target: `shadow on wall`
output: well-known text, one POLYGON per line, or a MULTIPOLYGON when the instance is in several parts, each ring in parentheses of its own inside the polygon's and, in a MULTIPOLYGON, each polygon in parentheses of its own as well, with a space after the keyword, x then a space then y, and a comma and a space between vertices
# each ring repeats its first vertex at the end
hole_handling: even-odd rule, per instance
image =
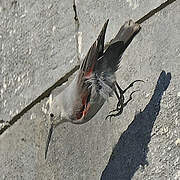
POLYGON ((127 129, 120 137, 119 141, 115 146, 112 153, 109 161, 106 167, 101 176, 101 180, 111 180, 109 179, 118 180, 130 180, 138 169, 142 166, 144 168, 145 165, 149 165, 146 159, 148 151, 148 143, 150 142, 152 129, 157 116, 158 116, 160 109, 160 103, 164 92, 168 87, 170 83, 171 79, 171 73, 167 73, 167 75, 165 71, 162 71, 157 82, 157 84, 151 99, 149 103, 148 103, 143 111, 135 115, 134 119, 127 129))

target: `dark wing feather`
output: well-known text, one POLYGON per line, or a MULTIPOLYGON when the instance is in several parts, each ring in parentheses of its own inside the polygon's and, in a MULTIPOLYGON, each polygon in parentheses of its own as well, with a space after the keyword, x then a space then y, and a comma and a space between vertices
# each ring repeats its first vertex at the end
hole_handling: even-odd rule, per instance
POLYGON ((102 57, 99 59, 97 64, 96 65, 96 71, 100 73, 103 71, 103 72, 107 72, 107 73, 111 72, 112 73, 116 71, 117 71, 120 61, 122 55, 125 49, 125 46, 123 41, 118 41, 110 45, 109 46, 102 57))
POLYGON ((77 87, 79 97, 76 97, 81 99, 81 102, 78 100, 74 107, 74 111, 72 112, 76 112, 73 115, 73 119, 81 119, 81 117, 87 113, 89 107, 89 103, 91 95, 91 89, 93 89, 89 87, 89 83, 86 80, 90 78, 92 73, 93 73, 98 59, 103 55, 104 49, 104 42, 106 30, 108 23, 109 20, 107 20, 104 25, 97 39, 93 44, 89 50, 81 65, 78 76, 77 87))
POLYGON ((94 70, 95 65, 98 59, 103 55, 104 49, 104 43, 105 35, 108 23, 109 20, 107 20, 104 25, 97 39, 91 47, 88 52, 85 58, 82 63, 81 67, 80 68, 79 75, 79 79, 81 82, 83 77, 87 77, 91 75, 91 74, 94 70))
POLYGON ((108 73, 109 72, 113 73, 113 72, 117 71, 121 58, 124 52, 128 46, 135 36, 139 31, 140 30, 140 26, 132 21, 133 20, 131 20, 127 22, 122 26, 117 34, 114 39, 111 40, 105 52, 101 58, 99 59, 97 64, 96 65, 96 71, 100 73, 100 72, 104 72, 108 73))

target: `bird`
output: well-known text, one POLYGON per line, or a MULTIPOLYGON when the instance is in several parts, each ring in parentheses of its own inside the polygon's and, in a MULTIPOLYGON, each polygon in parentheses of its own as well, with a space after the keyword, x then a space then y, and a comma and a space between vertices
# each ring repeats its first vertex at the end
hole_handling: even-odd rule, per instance
POLYGON ((123 91, 116 80, 116 76, 115 74, 119 67, 120 62, 122 58, 121 58, 124 52, 137 33, 139 32, 141 28, 139 24, 130 19, 124 23, 115 37, 108 43, 106 48, 104 44, 105 39, 105 35, 109 19, 108 19, 103 26, 96 40, 90 48, 87 54, 83 60, 78 71, 76 76, 67 88, 55 97, 50 96, 51 100, 48 116, 49 115, 50 120, 51 124, 46 144, 45 155, 45 159, 46 159, 51 137, 53 132, 54 128, 61 124, 65 122, 69 122, 75 124, 82 124, 87 122, 92 119, 101 108, 105 102, 110 97, 115 94, 118 100, 117 107, 111 112, 117 111, 117 114, 110 114, 106 117, 116 116, 122 113, 123 109, 132 98, 132 95, 135 91, 132 92, 128 101, 124 104, 124 93, 136 82, 142 80, 137 80, 133 82, 123 91))

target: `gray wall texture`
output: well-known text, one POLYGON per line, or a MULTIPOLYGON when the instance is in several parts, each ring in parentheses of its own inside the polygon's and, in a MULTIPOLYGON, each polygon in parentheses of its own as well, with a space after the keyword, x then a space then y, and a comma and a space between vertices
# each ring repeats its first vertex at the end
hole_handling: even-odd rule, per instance
POLYGON ((52 0, 0 0, 0 122, 0 179, 8 179, 67 180, 153 180, 180 180, 180 174, 180 53, 180 1, 150 0, 111 0, 107 1, 99 0, 76 0, 82 35, 82 58, 86 54, 89 48, 96 38, 101 29, 104 22, 109 18, 110 22, 108 26, 106 40, 108 41, 114 36, 125 21, 130 19, 137 20, 143 17, 147 13, 156 9, 157 13, 153 14, 141 24, 142 29, 125 52, 119 69, 117 73, 117 80, 123 89, 136 79, 143 79, 146 83, 137 83, 129 92, 139 89, 133 96, 133 100, 128 104, 121 115, 110 120, 105 120, 108 112, 114 108, 116 103, 116 97, 111 98, 91 121, 82 125, 63 124, 55 129, 46 161, 44 157, 44 152, 49 126, 46 111, 48 96, 51 91, 56 94, 66 87, 73 78, 78 67, 76 58, 72 1, 52 0), (170 5, 155 9, 165 2, 170 5))

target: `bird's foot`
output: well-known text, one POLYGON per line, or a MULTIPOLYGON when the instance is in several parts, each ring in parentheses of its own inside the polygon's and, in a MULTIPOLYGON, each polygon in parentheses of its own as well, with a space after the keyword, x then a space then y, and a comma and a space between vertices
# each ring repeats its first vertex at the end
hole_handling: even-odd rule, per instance
POLYGON ((128 100, 124 103, 124 101, 122 104, 121 100, 118 101, 116 109, 113 110, 109 112, 108 117, 107 115, 105 119, 111 118, 110 119, 110 121, 112 117, 115 117, 121 115, 125 106, 133 99, 132 96, 135 92, 139 91, 140 90, 136 90, 134 91, 130 94, 130 95, 128 100), (113 114, 112 115, 113 112, 118 112, 113 114))
POLYGON ((139 82, 145 82, 142 80, 136 80, 134 81, 128 85, 128 87, 123 90, 123 95, 129 88, 133 87, 134 83, 139 82))

